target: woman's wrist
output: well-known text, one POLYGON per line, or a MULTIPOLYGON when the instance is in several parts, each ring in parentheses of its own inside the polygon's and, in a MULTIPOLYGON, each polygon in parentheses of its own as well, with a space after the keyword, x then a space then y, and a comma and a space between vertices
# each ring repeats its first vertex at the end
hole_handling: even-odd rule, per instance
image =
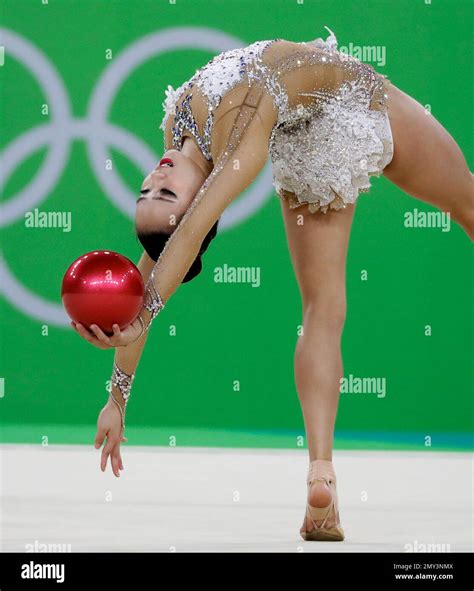
POLYGON ((126 404, 130 396, 133 382, 135 375, 133 372, 129 373, 119 366, 115 359, 113 369, 111 380, 112 388, 112 392, 114 387, 118 390, 120 397, 124 404, 126 404))
POLYGON ((109 397, 106 407, 113 408, 119 412, 120 419, 121 423, 122 433, 125 428, 125 416, 127 403, 123 399, 120 393, 117 389, 112 388, 109 397))
POLYGON ((120 412, 121 417, 122 429, 125 430, 125 413, 127 404, 131 393, 131 389, 135 374, 126 372, 118 366, 116 361, 114 360, 113 372, 111 379, 111 388, 109 401, 110 401, 117 407, 120 412))
POLYGON ((108 404, 116 406, 118 404, 124 410, 127 404, 127 403, 124 399, 120 391, 117 387, 112 386, 112 388, 110 392, 109 393, 108 404))

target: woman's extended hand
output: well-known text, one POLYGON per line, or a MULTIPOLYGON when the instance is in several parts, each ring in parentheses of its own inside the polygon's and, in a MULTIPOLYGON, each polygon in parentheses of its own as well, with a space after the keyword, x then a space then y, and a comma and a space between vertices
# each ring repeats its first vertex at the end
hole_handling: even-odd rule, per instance
POLYGON ((113 335, 109 336, 104 333, 96 324, 90 326, 91 332, 83 325, 72 321, 71 325, 76 332, 87 341, 98 348, 103 349, 107 349, 119 347, 124 347, 133 343, 141 336, 142 330, 142 325, 138 317, 133 323, 121 331, 117 324, 113 324, 113 335))
POLYGON ((127 438, 123 437, 121 417, 119 410, 113 401, 109 400, 99 414, 97 425, 97 432, 94 444, 95 449, 100 449, 106 437, 106 442, 102 450, 100 467, 103 472, 105 472, 108 457, 110 456, 111 469, 116 477, 120 477, 120 470, 124 470, 120 452, 120 442, 127 442, 127 438))

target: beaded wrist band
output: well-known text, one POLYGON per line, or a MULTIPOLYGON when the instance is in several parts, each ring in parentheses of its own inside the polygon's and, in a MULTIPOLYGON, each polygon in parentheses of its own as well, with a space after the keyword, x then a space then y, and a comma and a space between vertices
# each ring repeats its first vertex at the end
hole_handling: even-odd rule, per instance
POLYGON ((146 327, 140 312, 137 318, 141 325, 141 332, 134 342, 138 341, 149 329, 153 320, 165 306, 165 305, 160 295, 156 289, 154 282, 154 268, 150 277, 146 284, 145 289, 144 307, 151 313, 151 317, 146 327))
POLYGON ((116 399, 112 392, 110 394, 114 402, 118 408, 121 415, 122 429, 125 429, 125 411, 130 395, 131 388, 135 375, 134 373, 130 375, 121 370, 114 361, 114 366, 111 381, 112 385, 118 388, 124 401, 124 406, 121 405, 116 399))
POLYGON ((165 305, 160 295, 156 289, 154 281, 154 268, 146 284, 146 290, 145 297, 144 306, 151 314, 151 318, 147 326, 145 328, 143 320, 140 315, 139 318, 142 325, 142 333, 148 331, 150 327, 153 320, 165 306, 165 305))

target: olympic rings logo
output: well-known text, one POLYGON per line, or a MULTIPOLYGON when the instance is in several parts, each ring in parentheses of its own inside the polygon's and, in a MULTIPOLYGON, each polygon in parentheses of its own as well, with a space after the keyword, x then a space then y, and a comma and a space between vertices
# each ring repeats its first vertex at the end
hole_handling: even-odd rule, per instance
MULTIPOLYGON (((23 161, 46 145, 49 151, 42 167, 28 185, 0 206, 0 227, 7 226, 46 199, 58 181, 69 159, 72 141, 80 140, 85 142, 90 165, 104 194, 124 215, 133 218, 136 197, 113 170, 107 170, 102 165, 109 157, 108 149, 112 147, 130 159, 145 176, 156 164, 159 158, 144 142, 125 129, 107 121, 112 102, 124 80, 145 61, 163 52, 191 48, 217 53, 246 45, 241 40, 216 30, 202 27, 177 27, 144 36, 122 51, 106 68, 93 90, 89 103, 86 118, 73 118, 66 88, 58 73, 42 51, 22 36, 10 30, 0 28, 0 45, 4 46, 7 54, 14 57, 30 71, 43 91, 50 109, 51 119, 25 132, 1 151, 0 190, 23 161)), ((20 283, 10 270, 4 257, 0 255, 1 292, 13 306, 34 319, 60 326, 68 326, 69 320, 60 304, 46 300, 20 283)), ((231 204, 221 219, 220 228, 227 229, 239 223, 256 212, 266 201, 271 193, 272 177, 270 162, 264 169, 243 197, 231 204)))

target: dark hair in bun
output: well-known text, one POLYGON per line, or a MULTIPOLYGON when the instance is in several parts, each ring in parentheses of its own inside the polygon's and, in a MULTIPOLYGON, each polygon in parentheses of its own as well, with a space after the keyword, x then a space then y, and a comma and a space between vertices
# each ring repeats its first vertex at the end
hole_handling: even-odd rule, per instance
MULTIPOLYGON (((161 231, 147 231, 141 232, 137 231, 137 237, 146 252, 152 260, 157 261, 159 256, 163 250, 166 243, 173 232, 169 234, 161 231)), ((188 282, 196 277, 202 271, 202 262, 201 258, 212 240, 216 236, 219 218, 213 226, 204 239, 202 243, 198 254, 181 283, 188 282)))

